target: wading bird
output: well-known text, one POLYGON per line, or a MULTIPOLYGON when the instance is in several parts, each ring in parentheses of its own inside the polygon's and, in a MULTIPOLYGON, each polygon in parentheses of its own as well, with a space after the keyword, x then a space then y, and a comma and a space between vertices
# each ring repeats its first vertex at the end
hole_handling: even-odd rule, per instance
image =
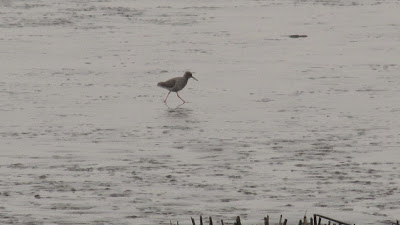
POLYGON ((156 85, 158 86, 166 89, 170 91, 169 92, 166 97, 164 101, 165 104, 166 102, 168 97, 171 92, 176 92, 178 97, 185 103, 185 101, 179 96, 178 92, 183 89, 186 85, 189 79, 192 78, 198 81, 197 79, 193 77, 191 72, 187 71, 183 76, 184 77, 176 77, 168 80, 164 82, 160 82, 156 85))

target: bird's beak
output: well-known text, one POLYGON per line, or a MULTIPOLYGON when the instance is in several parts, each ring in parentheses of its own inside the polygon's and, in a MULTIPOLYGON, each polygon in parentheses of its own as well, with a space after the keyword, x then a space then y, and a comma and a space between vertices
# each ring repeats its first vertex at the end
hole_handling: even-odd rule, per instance
POLYGON ((197 79, 192 76, 191 78, 192 78, 197 81, 199 81, 197 79))

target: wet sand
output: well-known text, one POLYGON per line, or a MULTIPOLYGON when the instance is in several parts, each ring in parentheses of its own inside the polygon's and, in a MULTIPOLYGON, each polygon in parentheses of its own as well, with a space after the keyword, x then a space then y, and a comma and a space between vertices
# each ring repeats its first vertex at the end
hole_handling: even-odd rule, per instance
POLYGON ((209 1, 176 1, 172 4, 162 1, 48 1, 6 1, 0 1, 1 60, 0 101, 0 224, 169 224, 170 220, 188 224, 190 216, 202 215, 230 221, 239 214, 246 223, 261 224, 261 218, 267 214, 278 217, 282 213, 293 224, 306 213, 318 213, 358 224, 386 224, 400 218, 400 166, 399 139, 400 116, 399 13, 400 5, 397 1, 209 1), (162 104, 167 91, 156 86, 157 82, 181 75, 187 70, 193 71, 199 82, 191 80, 180 94, 188 103, 177 107, 181 101, 172 93, 167 105, 162 104), (302 38, 292 38, 288 35, 308 35, 302 38))

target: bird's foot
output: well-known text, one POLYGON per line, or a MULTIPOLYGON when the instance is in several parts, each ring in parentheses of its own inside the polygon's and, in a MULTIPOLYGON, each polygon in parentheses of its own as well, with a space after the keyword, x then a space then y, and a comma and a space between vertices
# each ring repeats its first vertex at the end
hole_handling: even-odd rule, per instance
POLYGON ((179 105, 174 109, 177 109, 181 107, 181 106, 185 104, 186 103, 183 103, 179 105))

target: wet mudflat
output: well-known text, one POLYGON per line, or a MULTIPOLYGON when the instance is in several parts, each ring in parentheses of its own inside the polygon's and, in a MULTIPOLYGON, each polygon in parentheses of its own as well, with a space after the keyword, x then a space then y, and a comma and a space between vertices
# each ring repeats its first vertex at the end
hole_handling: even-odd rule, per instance
POLYGON ((246 223, 261 224, 261 216, 283 214, 293 223, 303 216, 305 212, 323 214, 358 224, 383 224, 400 218, 400 140, 399 135, 400 113, 399 16, 400 4, 395 1, 200 1, 176 1, 172 3, 161 1, 22 1, 1 1, 0 28, 1 59, 0 102, 0 223, 5 224, 167 224, 171 220, 189 224, 189 216, 203 215, 228 220, 240 215, 246 223), (162 104, 167 91, 156 86, 157 82, 181 75, 187 70, 193 71, 199 82, 191 80, 179 95, 189 103, 183 104, 172 92, 166 105, 162 104), (293 38, 289 35, 307 35, 300 38, 293 38))

